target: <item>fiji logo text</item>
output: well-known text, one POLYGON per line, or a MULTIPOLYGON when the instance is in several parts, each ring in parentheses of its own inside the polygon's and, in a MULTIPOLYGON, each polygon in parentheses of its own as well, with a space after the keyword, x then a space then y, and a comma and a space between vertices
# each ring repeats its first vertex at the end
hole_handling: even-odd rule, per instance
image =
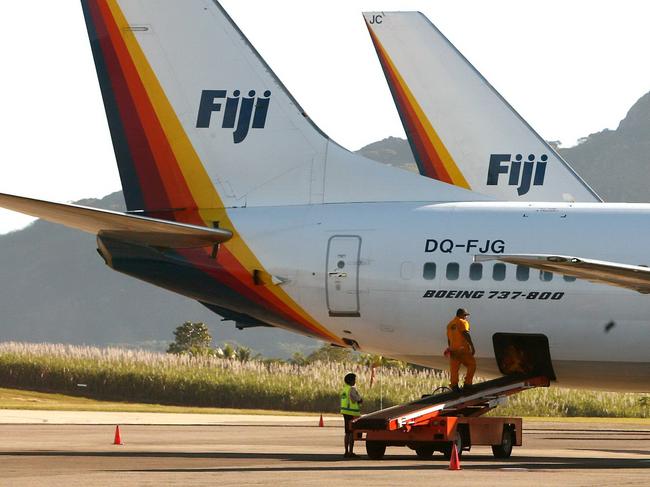
POLYGON ((217 100, 225 100, 221 128, 233 129, 233 140, 235 144, 242 142, 246 137, 250 129, 261 129, 265 127, 271 94, 271 90, 265 90, 262 97, 256 97, 256 90, 250 90, 247 97, 241 97, 240 90, 234 90, 230 97, 225 90, 202 90, 196 125, 197 128, 209 128, 213 113, 222 111, 223 102, 217 100))
POLYGON ((531 182, 533 186, 542 186, 544 181, 548 157, 545 153, 538 160, 534 154, 529 154, 524 162, 522 154, 516 154, 513 160, 512 154, 491 154, 490 157, 487 179, 487 185, 498 185, 500 175, 504 174, 508 175, 508 186, 518 186, 517 191, 520 196, 524 195, 530 190, 531 182))

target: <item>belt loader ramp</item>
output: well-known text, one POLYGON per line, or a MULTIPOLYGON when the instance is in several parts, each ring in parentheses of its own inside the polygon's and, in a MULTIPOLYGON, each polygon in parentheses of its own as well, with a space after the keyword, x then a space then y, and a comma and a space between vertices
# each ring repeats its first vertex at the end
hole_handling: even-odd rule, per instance
POLYGON ((368 455, 371 459, 382 459, 387 446, 409 446, 420 458, 429 458, 437 451, 441 452, 449 460, 454 442, 459 454, 470 449, 472 445, 490 445, 496 458, 506 458, 510 456, 513 447, 522 445, 522 418, 498 417, 481 417, 486 413, 505 402, 508 396, 534 387, 547 387, 551 384, 548 377, 536 375, 509 375, 477 384, 470 389, 459 392, 452 391, 426 396, 410 403, 380 410, 360 417, 351 424, 355 441, 365 441, 368 455))

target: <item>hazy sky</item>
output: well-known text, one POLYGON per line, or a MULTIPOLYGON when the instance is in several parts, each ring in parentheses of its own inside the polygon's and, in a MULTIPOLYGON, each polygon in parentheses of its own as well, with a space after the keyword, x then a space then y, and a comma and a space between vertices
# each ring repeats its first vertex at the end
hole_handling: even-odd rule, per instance
MULTIPOLYGON (((287 0, 222 0, 222 4, 314 121, 333 139, 352 150, 385 137, 404 134, 360 12, 380 10, 418 10, 424 12, 543 137, 572 145, 577 138, 605 128, 615 128, 630 106, 650 88, 650 65, 647 61, 650 32, 647 26, 650 3, 629 0, 605 1, 553 0, 533 1, 329 0, 324 2, 287 0)), ((81 9, 78 1, 29 1, 1 3, 0 49, 2 64, 0 83, 0 117, 2 149, 0 191, 62 202, 103 195, 121 189, 81 9)), ((0 234, 28 223, 29 219, 0 210, 0 234)))

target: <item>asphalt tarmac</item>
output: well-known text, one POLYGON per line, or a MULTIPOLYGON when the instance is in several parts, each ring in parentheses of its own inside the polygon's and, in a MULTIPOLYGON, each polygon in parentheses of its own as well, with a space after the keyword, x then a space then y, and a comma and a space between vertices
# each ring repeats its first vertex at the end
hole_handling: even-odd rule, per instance
POLYGON ((347 460, 342 457, 342 422, 337 418, 325 417, 325 428, 318 427, 318 417, 187 415, 164 415, 131 413, 41 412, 0 410, 0 485, 94 486, 149 485, 307 485, 369 485, 376 486, 455 485, 489 486, 550 485, 575 486, 650 485, 650 423, 544 422, 524 421, 524 446, 516 448, 509 460, 495 460, 489 447, 475 447, 461 458, 462 471, 449 471, 447 462, 438 454, 431 460, 420 460, 407 448, 388 448, 384 461, 372 461, 365 458, 364 443, 357 443, 358 460, 347 460), (110 421, 119 422, 123 445, 112 445, 115 427, 110 421))

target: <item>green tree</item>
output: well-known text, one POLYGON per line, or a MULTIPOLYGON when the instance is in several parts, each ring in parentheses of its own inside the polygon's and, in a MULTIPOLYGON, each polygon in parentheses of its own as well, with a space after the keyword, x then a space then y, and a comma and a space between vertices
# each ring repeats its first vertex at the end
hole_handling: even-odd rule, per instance
POLYGON ((291 358, 290 360, 289 358, 289 363, 293 365, 297 365, 302 366, 307 364, 307 358, 300 352, 294 352, 291 358))
POLYGON ((319 361, 326 362, 350 362, 352 359, 352 351, 346 348, 325 344, 307 356, 307 362, 311 363, 319 361))
POLYGON ((252 356, 252 353, 250 348, 242 346, 238 346, 234 354, 235 358, 241 362, 246 362, 250 360, 252 356))
POLYGON ((229 359, 233 359, 235 356, 235 350, 232 345, 226 343, 220 350, 219 356, 222 358, 229 359))
POLYGON ((207 326, 203 322, 194 323, 188 321, 177 327, 174 333, 175 337, 175 341, 170 344, 166 353, 179 354, 188 354, 194 356, 212 354, 211 346, 212 338, 207 326))

